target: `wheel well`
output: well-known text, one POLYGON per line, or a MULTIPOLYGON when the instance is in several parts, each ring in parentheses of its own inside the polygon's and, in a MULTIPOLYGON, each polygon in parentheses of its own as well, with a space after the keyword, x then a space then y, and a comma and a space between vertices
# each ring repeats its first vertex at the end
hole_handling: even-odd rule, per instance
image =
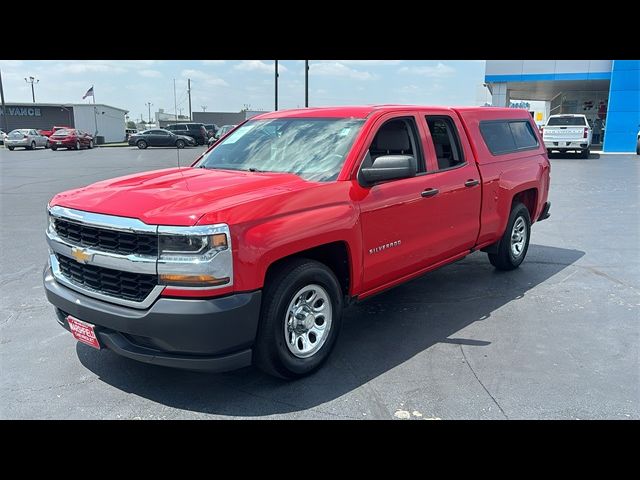
POLYGON ((537 202, 537 189, 533 188, 531 189, 525 190, 516 194, 512 201, 512 205, 516 202, 521 202, 527 207, 532 223, 536 220, 534 218, 537 202))
POLYGON ((287 256, 276 261, 268 267, 265 277, 265 284, 275 267, 293 258, 305 258, 312 259, 324 264, 331 269, 340 283, 344 294, 348 295, 350 284, 350 269, 348 249, 345 242, 334 242, 322 245, 287 256))

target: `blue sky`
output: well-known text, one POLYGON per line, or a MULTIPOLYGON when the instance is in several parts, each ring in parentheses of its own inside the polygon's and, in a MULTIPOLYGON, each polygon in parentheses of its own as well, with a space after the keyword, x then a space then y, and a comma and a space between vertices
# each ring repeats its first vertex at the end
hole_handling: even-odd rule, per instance
MULTIPOLYGON (((129 110, 131 116, 139 119, 142 113, 147 118, 147 102, 153 103, 152 112, 162 107, 168 112, 174 112, 173 79, 176 79, 178 109, 184 114, 189 112, 186 91, 187 77, 192 79, 192 109, 200 112, 204 104, 208 111, 238 111, 246 105, 253 109, 273 110, 274 85, 272 60, 223 61, 219 60, 191 61, 154 60, 42 61, 0 60, 6 102, 31 102, 31 90, 23 77, 34 76, 40 80, 36 87, 36 101, 46 103, 79 103, 88 88, 93 84, 97 101, 129 110)), ((311 60, 310 65, 310 106, 383 103, 409 103, 439 105, 474 105, 476 101, 476 88, 484 79, 484 61, 439 60, 419 61, 373 60, 358 61, 340 60, 311 60)), ((304 103, 304 62, 300 60, 279 61, 279 109, 302 107, 304 103)))

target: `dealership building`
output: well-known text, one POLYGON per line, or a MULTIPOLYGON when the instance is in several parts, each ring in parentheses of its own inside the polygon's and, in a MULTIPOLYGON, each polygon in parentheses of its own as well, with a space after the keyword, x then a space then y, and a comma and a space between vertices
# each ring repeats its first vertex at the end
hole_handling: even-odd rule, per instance
POLYGON ((63 104, 41 103, 26 104, 20 103, 6 103, 4 109, 0 106, 0 128, 5 129, 9 132, 14 129, 25 128, 44 130, 50 129, 54 126, 63 126, 76 128, 97 136, 96 140, 102 140, 106 143, 121 142, 125 140, 125 116, 129 111, 103 104, 63 104))
POLYGON ((640 60, 486 60, 485 83, 491 93, 493 106, 511 106, 513 101, 542 101, 547 103, 547 111, 549 115, 560 114, 584 114, 593 127, 603 130, 598 137, 603 139, 602 144, 593 146, 607 152, 635 152, 638 132, 640 128, 640 60))

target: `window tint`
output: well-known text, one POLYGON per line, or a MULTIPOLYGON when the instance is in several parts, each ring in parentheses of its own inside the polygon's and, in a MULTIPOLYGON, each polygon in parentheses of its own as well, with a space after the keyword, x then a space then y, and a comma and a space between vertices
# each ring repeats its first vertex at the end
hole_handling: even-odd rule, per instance
POLYGON ((417 172, 425 172, 424 163, 422 159, 421 152, 417 142, 417 132, 414 117, 404 117, 391 120, 382 125, 376 134, 369 149, 370 157, 372 164, 377 157, 388 155, 410 155, 414 157, 417 163, 417 172))
POLYGON ((169 130, 180 131, 186 131, 187 129, 186 125, 172 125, 168 127, 169 130))
POLYGON ((538 142, 531 128, 530 122, 523 121, 518 122, 510 122, 509 125, 517 148, 522 149, 533 148, 538 146, 538 142))
POLYGON ((496 121, 486 121, 480 122, 480 130, 485 143, 493 155, 510 153, 515 151, 535 148, 539 145, 537 139, 528 121, 520 120, 500 120, 496 121))
POLYGON ((547 125, 550 126, 586 126, 584 117, 560 116, 562 117, 553 117, 549 118, 547 125))
POLYGON ((428 116, 426 119, 433 142, 439 170, 455 167, 464 163, 464 161, 456 128, 451 118, 444 116, 428 116))

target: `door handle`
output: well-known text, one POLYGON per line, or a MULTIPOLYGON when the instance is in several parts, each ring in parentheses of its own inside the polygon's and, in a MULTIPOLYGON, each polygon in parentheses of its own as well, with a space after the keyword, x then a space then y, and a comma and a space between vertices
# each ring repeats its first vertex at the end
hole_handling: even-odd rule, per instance
POLYGON ((465 182, 465 187, 472 187, 477 185, 481 182, 479 180, 475 179, 470 179, 465 182))
POLYGON ((434 188, 427 188, 429 189, 425 189, 421 194, 422 197, 431 197, 437 195, 439 192, 439 190, 434 188))

